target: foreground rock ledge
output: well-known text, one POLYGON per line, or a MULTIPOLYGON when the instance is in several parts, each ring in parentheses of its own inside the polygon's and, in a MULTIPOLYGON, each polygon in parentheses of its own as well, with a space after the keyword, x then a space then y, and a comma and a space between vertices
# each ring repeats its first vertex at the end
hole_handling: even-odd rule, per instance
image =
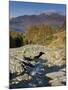
MULTIPOLYGON (((18 59, 17 61, 15 57, 18 57, 19 59, 23 59, 23 55, 27 56, 28 57, 35 58, 33 57, 39 54, 39 52, 44 52, 45 54, 40 57, 42 60, 46 61, 48 62, 44 63, 46 71, 46 75, 54 80, 50 81, 50 82, 52 86, 59 85, 64 85, 60 82, 66 82, 63 80, 66 80, 65 72, 58 67, 62 67, 62 65, 64 70, 65 68, 65 63, 66 65, 65 61, 66 63, 65 56, 65 48, 53 48, 55 49, 49 48, 44 47, 46 46, 36 45, 25 45, 27 46, 22 46, 24 47, 10 49, 10 53, 9 54, 10 60, 9 65, 10 63, 9 67, 10 65, 10 69, 9 69, 11 74, 14 74, 16 76, 17 74, 17 77, 15 77, 10 80, 10 84, 16 84, 20 82, 18 81, 27 80, 31 80, 32 78, 32 77, 25 73, 24 74, 24 75, 20 73, 23 73, 24 71, 24 67, 23 69, 22 64, 18 59), (56 67, 54 68, 52 68, 52 67, 56 67), (50 70, 50 66, 51 68, 50 70), (61 79, 58 79, 59 78, 61 79)), ((31 61, 31 63, 35 63, 35 61, 31 61)))

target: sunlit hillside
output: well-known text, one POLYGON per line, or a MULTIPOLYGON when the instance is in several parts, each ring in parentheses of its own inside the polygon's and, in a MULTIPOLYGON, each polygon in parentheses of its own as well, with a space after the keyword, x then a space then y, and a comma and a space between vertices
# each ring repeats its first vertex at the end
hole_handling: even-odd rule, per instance
POLYGON ((49 45, 48 47, 56 48, 61 47, 65 47, 65 31, 61 32, 59 32, 53 35, 54 37, 52 41, 49 45))

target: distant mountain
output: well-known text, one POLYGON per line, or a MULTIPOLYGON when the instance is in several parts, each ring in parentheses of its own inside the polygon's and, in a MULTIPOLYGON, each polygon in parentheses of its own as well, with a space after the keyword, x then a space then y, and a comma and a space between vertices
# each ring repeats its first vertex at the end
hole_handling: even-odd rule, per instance
POLYGON ((62 25, 65 19, 65 16, 61 15, 58 13, 53 13, 49 14, 43 13, 39 15, 26 15, 17 17, 10 19, 9 24, 10 22, 10 30, 13 31, 17 31, 22 32, 23 31, 24 32, 28 26, 33 25, 42 24, 55 25, 59 26, 62 25))

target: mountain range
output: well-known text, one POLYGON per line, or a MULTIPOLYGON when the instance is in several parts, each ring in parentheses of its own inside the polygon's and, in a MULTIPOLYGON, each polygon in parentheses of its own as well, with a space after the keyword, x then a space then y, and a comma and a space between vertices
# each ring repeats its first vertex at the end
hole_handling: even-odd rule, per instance
POLYGON ((11 31, 13 31, 24 32, 28 26, 35 25, 43 24, 50 25, 55 27, 56 26, 60 26, 64 23, 65 19, 65 16, 58 13, 52 13, 50 14, 42 13, 38 15, 24 15, 16 17, 13 18, 9 20, 10 30, 11 31))

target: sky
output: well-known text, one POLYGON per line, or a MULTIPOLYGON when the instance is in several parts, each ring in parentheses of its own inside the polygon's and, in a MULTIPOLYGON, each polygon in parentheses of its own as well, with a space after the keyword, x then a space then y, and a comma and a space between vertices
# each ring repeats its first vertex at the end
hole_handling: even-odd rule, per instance
POLYGON ((63 15, 67 14, 66 13, 66 5, 62 4, 55 4, 41 3, 37 3, 25 2, 21 1, 23 2, 19 1, 9 1, 9 12, 10 18, 19 16, 24 15, 37 15, 43 13, 57 12, 63 15))

